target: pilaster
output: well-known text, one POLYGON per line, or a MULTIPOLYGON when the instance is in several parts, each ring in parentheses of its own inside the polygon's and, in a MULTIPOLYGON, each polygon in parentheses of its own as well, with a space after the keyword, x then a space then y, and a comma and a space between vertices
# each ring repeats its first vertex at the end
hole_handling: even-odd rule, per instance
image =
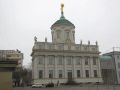
POLYGON ((85 78, 85 64, 84 57, 82 57, 82 63, 81 61, 82 65, 81 63, 82 67, 81 69, 82 71, 82 78, 85 78))
POLYGON ((94 77, 93 68, 93 58, 91 56, 89 61, 90 63, 90 77, 94 77))
POLYGON ((57 71, 58 73, 57 66, 57 56, 54 56, 55 61, 54 59, 55 63, 54 68, 54 72, 55 70, 54 75, 55 77, 53 78, 57 78, 57 71))
POLYGON ((67 74, 66 67, 66 58, 67 57, 63 56, 64 68, 64 78, 67 78, 67 74))
POLYGON ((45 60, 44 58, 45 62, 44 61, 45 67, 44 74, 45 76, 43 77, 48 78, 48 72, 47 67, 48 69, 47 65, 48 67, 48 57, 49 56, 45 55, 45 60))
POLYGON ((37 64, 38 58, 37 60, 38 56, 37 56, 34 61, 34 79, 38 79, 38 71, 37 64))
POLYGON ((75 66, 75 56, 72 57, 73 63, 73 67, 72 65, 73 73, 73 78, 76 78, 75 66))
POLYGON ((100 60, 101 59, 97 58, 97 66, 98 70, 97 71, 98 77, 101 77, 101 71, 100 64, 100 60))

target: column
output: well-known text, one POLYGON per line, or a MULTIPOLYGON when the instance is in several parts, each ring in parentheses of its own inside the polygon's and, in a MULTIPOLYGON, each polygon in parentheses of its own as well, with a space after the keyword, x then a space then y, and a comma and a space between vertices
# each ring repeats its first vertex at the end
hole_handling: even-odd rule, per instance
POLYGON ((32 60, 32 79, 34 79, 34 60, 32 60))
POLYGON ((67 74, 66 67, 66 58, 67 57, 63 56, 64 68, 64 78, 67 78, 67 74))
POLYGON ((97 66, 98 70, 97 71, 98 77, 101 77, 101 71, 100 64, 100 60, 98 56, 97 61, 97 66))
POLYGON ((82 65, 81 63, 82 67, 81 69, 82 73, 82 78, 85 78, 85 66, 84 57, 82 57, 82 65))
POLYGON ((94 78, 92 77, 94 77, 93 66, 93 57, 90 57, 90 61, 89 59, 90 63, 90 77, 94 78))
POLYGON ((34 79, 38 79, 38 70, 37 63, 38 59, 37 61, 38 56, 36 56, 36 58, 34 60, 34 79))
POLYGON ((73 78, 76 78, 75 66, 75 56, 72 57, 73 63, 73 68, 72 66, 73 74, 73 78))
POLYGON ((55 68, 54 73, 54 78, 58 78, 57 74, 58 76, 57 64, 57 56, 54 56, 55 63, 54 68, 55 66, 54 70, 55 68))
POLYGON ((44 61, 45 59, 44 64, 45 67, 44 72, 44 78, 48 78, 48 66, 47 68, 48 64, 48 57, 49 56, 45 55, 45 57, 44 61))

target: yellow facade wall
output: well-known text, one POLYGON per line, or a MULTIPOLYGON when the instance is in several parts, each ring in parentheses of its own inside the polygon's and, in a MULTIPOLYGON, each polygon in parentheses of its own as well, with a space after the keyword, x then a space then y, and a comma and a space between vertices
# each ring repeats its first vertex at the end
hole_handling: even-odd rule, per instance
POLYGON ((0 90, 12 90, 12 72, 0 72, 0 90))

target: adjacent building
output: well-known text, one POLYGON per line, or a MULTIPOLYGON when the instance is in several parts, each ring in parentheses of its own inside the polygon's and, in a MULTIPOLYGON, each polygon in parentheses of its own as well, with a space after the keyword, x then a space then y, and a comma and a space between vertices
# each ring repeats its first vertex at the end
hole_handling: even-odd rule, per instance
POLYGON ((115 84, 115 83, 117 79, 118 78, 114 78, 116 77, 115 71, 115 68, 114 61, 111 56, 105 56, 107 55, 103 56, 104 55, 100 56, 101 66, 102 76, 104 85, 105 84, 115 84))
POLYGON ((22 67, 23 59, 23 53, 20 52, 22 51, 16 50, 0 50, 0 60, 6 60, 10 61, 8 60, 13 61, 17 61, 18 64, 17 65, 18 69, 20 67, 22 67))
POLYGON ((12 78, 13 72, 15 71, 16 67, 18 68, 22 67, 23 54, 19 51, 17 50, 0 50, 0 90, 12 90, 13 79, 12 78))
POLYGON ((112 51, 114 52, 109 52, 102 55, 101 58, 101 68, 103 80, 105 84, 120 84, 120 52, 118 51, 112 51))
POLYGON ((65 83, 70 80, 72 80, 78 83, 90 83, 102 82, 101 73, 100 63, 99 54, 99 47, 97 42, 93 45, 90 44, 90 41, 88 41, 88 44, 83 44, 82 41, 78 44, 75 43, 75 25, 65 18, 64 15, 63 9, 64 5, 62 3, 61 8, 61 15, 60 19, 55 22, 51 27, 52 42, 48 42, 46 37, 44 42, 37 41, 37 37, 35 37, 35 40, 34 45, 32 49, 32 55, 31 53, 32 59, 32 73, 33 83, 36 84, 43 84, 50 83, 50 82, 57 83, 59 80, 59 83, 65 83))

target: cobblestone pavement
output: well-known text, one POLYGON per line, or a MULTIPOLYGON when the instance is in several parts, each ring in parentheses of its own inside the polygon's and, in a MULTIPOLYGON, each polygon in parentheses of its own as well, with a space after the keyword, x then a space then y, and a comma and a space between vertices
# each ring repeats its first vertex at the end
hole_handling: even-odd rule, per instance
POLYGON ((63 86, 55 87, 49 88, 51 87, 47 88, 38 88, 24 87, 14 87, 13 90, 120 90, 120 86, 113 86, 115 87, 111 86, 105 86, 101 85, 103 86, 63 86))

